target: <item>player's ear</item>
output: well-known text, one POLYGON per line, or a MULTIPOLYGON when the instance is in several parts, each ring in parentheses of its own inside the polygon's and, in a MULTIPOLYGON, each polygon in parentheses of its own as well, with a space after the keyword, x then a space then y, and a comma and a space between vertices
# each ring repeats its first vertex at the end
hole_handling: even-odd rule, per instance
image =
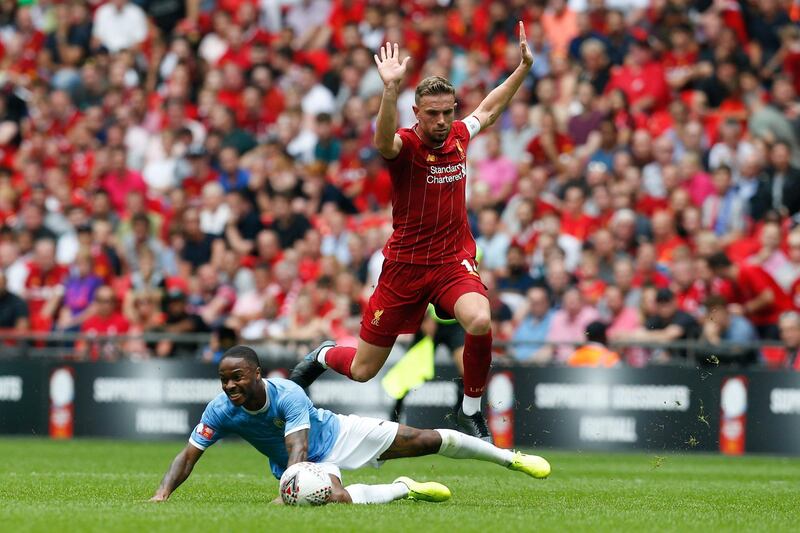
POLYGON ((417 116, 419 112, 419 108, 415 105, 412 105, 412 109, 414 113, 415 116, 417 116))

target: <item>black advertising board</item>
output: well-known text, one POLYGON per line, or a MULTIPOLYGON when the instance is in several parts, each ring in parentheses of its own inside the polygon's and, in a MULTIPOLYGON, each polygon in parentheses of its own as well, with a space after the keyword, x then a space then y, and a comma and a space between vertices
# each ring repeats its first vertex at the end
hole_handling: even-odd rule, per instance
MULTIPOLYGON (((800 373, 753 370, 744 372, 709 371, 667 367, 602 369, 546 368, 523 366, 495 366, 486 393, 489 422, 499 446, 546 447, 579 450, 627 450, 724 451, 728 453, 759 452, 800 455, 800 373)), ((18 359, 0 362, 0 435, 35 434, 59 437, 105 437, 141 440, 184 439, 198 422, 207 402, 222 391, 215 366, 192 361, 157 361, 101 363, 76 363, 18 359)), ((355 383, 328 371, 311 387, 310 395, 315 404, 338 413, 388 418, 395 403, 384 391, 379 376, 367 383, 355 383)), ((452 427, 451 408, 459 400, 454 367, 438 368, 434 379, 407 395, 403 423, 422 428, 452 427)), ((283 369, 273 374, 286 376, 283 369)))
POLYGON ((215 365, 178 361, 151 362, 81 363, 70 365, 75 371, 74 436, 96 436, 151 440, 187 437, 193 428, 199 421, 206 404, 222 391, 215 365))
POLYGON ((718 449, 719 419, 719 377, 705 372, 680 368, 621 369, 547 368, 521 367, 512 370, 515 406, 514 441, 523 445, 592 450, 623 450, 646 449, 696 450, 714 451, 718 449))
POLYGON ((746 414, 745 449, 749 451, 790 455, 800 454, 800 373, 787 371, 783 372, 752 371, 747 373, 748 380, 746 414))
POLYGON ((45 365, 36 362, 16 360, 0 361, 0 434, 16 434, 39 435, 47 433, 46 416, 46 407, 48 400, 48 394, 44 372, 46 371, 45 365))

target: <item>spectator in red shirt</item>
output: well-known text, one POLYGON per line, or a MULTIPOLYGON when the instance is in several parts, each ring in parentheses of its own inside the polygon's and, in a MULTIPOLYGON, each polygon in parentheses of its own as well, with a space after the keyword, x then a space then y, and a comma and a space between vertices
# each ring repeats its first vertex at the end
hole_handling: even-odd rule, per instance
POLYGON ((656 249, 657 261, 659 263, 666 264, 672 261, 673 255, 676 249, 686 245, 685 241, 677 234, 675 220, 672 214, 667 211, 658 211, 653 215, 652 222, 653 243, 656 249))
MULTIPOLYGON (((679 177, 681 181, 681 187, 688 191, 693 205, 701 207, 706 198, 715 193, 715 189, 710 175, 704 171, 701 165, 701 159, 699 153, 690 151, 684 154, 679 164, 679 177)), ((692 128, 691 124, 687 129, 692 128)))
POLYGON ((37 29, 32 13, 30 5, 20 4, 16 9, 15 23, 12 27, 17 41, 13 47, 14 50, 19 52, 17 56, 9 67, 13 71, 23 74, 35 74, 38 56, 45 43, 45 35, 37 29))
POLYGON ((531 155, 534 164, 539 165, 544 165, 552 171, 561 169, 563 165, 560 160, 562 154, 571 153, 574 147, 573 143, 569 137, 558 131, 555 115, 548 109, 541 114, 541 130, 539 134, 531 140, 526 149, 531 155))
POLYGON ((101 188, 107 192, 112 206, 116 213, 121 216, 124 212, 126 203, 125 201, 128 194, 135 191, 145 194, 147 190, 143 177, 137 172, 128 168, 126 162, 126 151, 124 147, 120 146, 114 146, 109 149, 108 156, 109 160, 108 165, 108 169, 101 181, 101 188))
POLYGON ((55 262, 55 241, 45 238, 35 242, 32 261, 28 265, 28 274, 25 285, 25 298, 28 302, 31 321, 31 328, 36 331, 44 331, 49 330, 59 306, 64 292, 64 283, 68 274, 67 266, 60 265, 55 262))
POLYGON ((592 250, 584 250, 581 258, 581 262, 576 272, 576 276, 578 280, 578 287, 585 301, 591 305, 596 306, 602 297, 606 287, 606 282, 599 277, 599 263, 598 258, 592 250))
POLYGON ((365 172, 362 179, 357 182, 348 192, 355 195, 353 201, 359 212, 381 211, 390 205, 392 187, 389 173, 376 150, 371 148, 361 149, 360 154, 365 172))
POLYGON ((734 264, 723 251, 709 257, 709 265, 717 276, 730 281, 733 285, 733 289, 729 303, 735 304, 733 310, 742 313, 753 323, 762 339, 779 339, 778 320, 782 312, 791 310, 791 300, 770 275, 757 265, 743 264, 734 264))
POLYGON ((188 176, 183 179, 182 187, 186 192, 188 199, 192 200, 200 197, 203 188, 207 183, 219 180, 219 174, 212 168, 208 154, 205 148, 201 145, 197 145, 189 148, 186 154, 186 157, 190 167, 188 176))
POLYGON ((583 188, 578 185, 571 185, 566 188, 561 217, 561 232, 573 236, 581 241, 585 241, 595 228, 596 220, 588 215, 584 212, 585 196, 583 188))
POLYGON ((679 309, 697 318, 701 313, 701 307, 706 295, 702 281, 697 279, 697 274, 694 270, 693 262, 688 258, 681 258, 672 263, 671 268, 672 280, 669 288, 672 290, 676 297, 677 304, 679 309))
POLYGON ((697 45, 693 37, 691 28, 684 26, 678 26, 672 30, 669 37, 671 47, 664 55, 662 62, 665 68, 665 77, 670 87, 674 90, 682 90, 694 79, 696 71, 695 67, 698 57, 697 45))
POLYGON ((127 334, 129 323, 117 308, 117 301, 113 289, 108 286, 102 286, 95 291, 93 307, 93 311, 82 324, 80 331, 89 339, 77 341, 75 349, 76 355, 80 358, 89 357, 93 362, 100 358, 107 359, 113 359, 120 355, 121 347, 111 339, 91 340, 95 336, 113 336, 127 334))
POLYGON ((624 66, 613 69, 611 79, 606 89, 607 93, 616 89, 621 89, 627 98, 630 110, 634 115, 642 113, 649 113, 663 109, 669 101, 669 88, 666 82, 664 68, 661 63, 654 61, 648 39, 645 37, 632 42, 628 54, 628 60, 624 66))
POLYGON ((633 280, 633 286, 637 287, 654 286, 658 288, 667 288, 669 284, 669 279, 666 275, 659 271, 657 267, 658 263, 657 250, 653 244, 645 242, 639 244, 636 255, 635 268, 635 272, 633 280))

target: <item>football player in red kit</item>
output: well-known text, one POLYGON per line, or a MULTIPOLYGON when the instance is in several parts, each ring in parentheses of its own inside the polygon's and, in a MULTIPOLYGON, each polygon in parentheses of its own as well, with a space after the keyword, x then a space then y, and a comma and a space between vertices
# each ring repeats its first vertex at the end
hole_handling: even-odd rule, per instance
POLYGON ((384 87, 374 138, 375 146, 386 161, 392 181, 393 233, 382 251, 385 259, 377 286, 362 317, 359 345, 355 348, 338 346, 328 340, 308 355, 292 372, 291 378, 305 389, 328 367, 356 381, 364 382, 375 376, 384 364, 398 335, 417 332, 430 301, 443 314, 456 318, 466 332, 464 352, 464 398, 457 418, 459 426, 467 433, 491 442, 491 436, 480 408, 491 360, 491 329, 489 300, 475 263, 476 245, 468 224, 466 205, 466 153, 471 139, 496 121, 526 78, 533 62, 521 21, 519 27, 520 64, 504 82, 493 90, 465 120, 455 120, 456 99, 453 85, 446 79, 435 76, 422 80, 416 89, 414 111, 418 122, 410 128, 397 129, 397 101, 409 59, 400 60, 398 44, 385 44, 375 59, 384 87))

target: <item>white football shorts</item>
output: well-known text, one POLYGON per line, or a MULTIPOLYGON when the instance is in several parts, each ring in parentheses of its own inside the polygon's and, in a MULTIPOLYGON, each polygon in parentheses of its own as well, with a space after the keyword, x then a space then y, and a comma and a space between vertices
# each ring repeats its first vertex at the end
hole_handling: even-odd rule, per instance
POLYGON ((337 414, 340 426, 339 436, 329 454, 318 464, 324 471, 337 477, 341 480, 341 470, 353 470, 369 465, 376 468, 381 466, 382 461, 377 460, 392 444, 397 434, 399 425, 394 422, 374 418, 337 414))

